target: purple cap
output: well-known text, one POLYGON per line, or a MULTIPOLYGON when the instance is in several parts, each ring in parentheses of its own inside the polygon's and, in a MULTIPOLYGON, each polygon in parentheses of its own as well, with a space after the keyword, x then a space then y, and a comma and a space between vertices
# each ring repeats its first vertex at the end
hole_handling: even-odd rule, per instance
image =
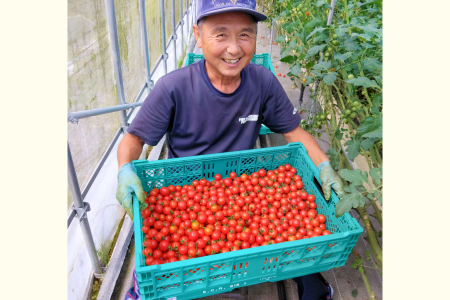
POLYGON ((197 17, 197 22, 202 18, 206 16, 234 11, 240 11, 248 13, 254 16, 257 21, 263 21, 267 19, 267 16, 263 14, 256 11, 256 0, 198 0, 197 17))

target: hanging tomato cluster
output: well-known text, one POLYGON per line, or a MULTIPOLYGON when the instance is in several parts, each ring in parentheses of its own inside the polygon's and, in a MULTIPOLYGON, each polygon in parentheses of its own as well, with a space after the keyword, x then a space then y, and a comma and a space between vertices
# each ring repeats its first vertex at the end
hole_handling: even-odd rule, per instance
POLYGON ((235 172, 231 172, 228 178, 223 179, 219 173, 212 182, 205 179, 195 180, 189 185, 164 187, 151 190, 145 201, 149 206, 141 211, 143 220, 144 247, 145 265, 155 265, 244 249, 331 234, 325 227, 326 216, 316 212, 315 196, 306 192, 303 188, 303 183, 295 168, 287 164, 269 171, 262 169, 250 175, 242 174, 239 178, 235 172))

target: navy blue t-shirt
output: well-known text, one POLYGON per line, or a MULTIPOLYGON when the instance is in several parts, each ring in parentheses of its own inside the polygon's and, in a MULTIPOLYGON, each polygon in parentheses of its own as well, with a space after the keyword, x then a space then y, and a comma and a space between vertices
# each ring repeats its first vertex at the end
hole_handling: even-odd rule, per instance
POLYGON ((144 102, 128 129, 128 133, 140 137, 147 145, 156 145, 167 132, 168 158, 183 157, 206 154, 252 149, 256 141, 262 123, 275 133, 287 133, 299 126, 301 120, 300 116, 294 108, 278 80, 271 71, 264 67, 253 63, 248 64, 241 72, 241 84, 233 93, 228 94, 220 92, 211 83, 206 72, 203 59, 190 65, 174 71, 160 78, 144 102))

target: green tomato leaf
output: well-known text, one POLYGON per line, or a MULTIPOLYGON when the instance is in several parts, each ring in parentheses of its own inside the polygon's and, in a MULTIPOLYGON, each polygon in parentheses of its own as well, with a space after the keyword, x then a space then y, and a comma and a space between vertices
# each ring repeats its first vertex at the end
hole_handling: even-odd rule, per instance
POLYGON ((369 79, 366 77, 358 77, 354 78, 345 80, 345 82, 352 84, 356 86, 362 86, 368 88, 380 88, 378 84, 374 81, 369 79))
POLYGON ((378 131, 374 131, 367 133, 361 136, 364 138, 374 138, 381 139, 382 137, 382 131, 380 130, 378 131))
POLYGON ((369 193, 367 196, 368 199, 373 200, 375 196, 374 193, 369 193))
POLYGON ((280 44, 286 42, 286 38, 285 35, 283 35, 278 37, 277 37, 275 41, 280 44))
POLYGON ((364 68, 372 72, 381 71, 382 69, 382 65, 377 58, 370 58, 363 60, 361 63, 364 68))
POLYGON ((361 48, 358 44, 357 42, 353 41, 352 41, 349 39, 347 39, 345 43, 344 48, 348 51, 353 51, 360 50, 361 48))
POLYGON ((354 52, 347 52, 343 54, 339 53, 337 53, 333 55, 334 58, 339 60, 343 62, 347 59, 351 57, 353 53, 354 52))
POLYGON ((280 61, 285 63, 292 64, 296 62, 296 57, 295 57, 291 55, 287 56, 286 56, 280 59, 280 61))
POLYGON ((331 68, 331 62, 327 61, 322 61, 320 62, 315 65, 314 64, 314 69, 317 70, 326 70, 330 68, 331 68))
POLYGON ((336 79, 336 77, 337 73, 335 72, 332 72, 328 73, 328 74, 324 76, 323 81, 328 85, 332 85, 336 79))
POLYGON ((374 115, 378 116, 382 113, 379 111, 379 108, 375 106, 372 106, 371 109, 371 113, 374 115))
POLYGON ((146 203, 142 203, 144 204, 140 204, 140 211, 141 211, 147 208, 148 206, 148 204, 146 203))
POLYGON ((344 145, 348 146, 347 147, 346 149, 348 157, 352 162, 360 152, 360 143, 356 141, 352 140, 348 140, 344 145))
POLYGON ((315 29, 306 37, 306 40, 308 40, 317 33, 320 33, 326 30, 328 28, 319 27, 315 29))
POLYGON ((366 151, 368 151, 372 145, 373 145, 375 141, 380 140, 377 138, 367 138, 369 139, 365 139, 361 141, 361 147, 366 151))
POLYGON ((345 214, 345 213, 350 211, 353 208, 361 207, 364 206, 365 200, 365 198, 358 192, 354 186, 349 187, 353 187, 352 192, 348 194, 346 194, 341 197, 336 205, 335 216, 338 218, 345 214))
POLYGON ((333 148, 330 148, 326 153, 327 156, 329 157, 331 166, 336 170, 338 169, 338 161, 339 163, 338 155, 337 151, 333 148))
POLYGON ((290 68, 291 73, 295 74, 295 76, 299 76, 297 75, 301 72, 301 68, 300 64, 296 63, 298 64, 296 64, 290 68))
POLYGON ((382 195, 379 195, 378 197, 378 201, 379 200, 381 204, 383 204, 382 199, 382 195))
POLYGON ((281 58, 283 58, 290 55, 290 52, 288 50, 284 50, 281 54, 281 58))
POLYGON ((296 49, 297 45, 297 40, 291 40, 289 44, 288 50, 291 50, 296 49))
POLYGON ((305 30, 309 30, 308 31, 313 28, 322 24, 323 24, 325 27, 326 23, 325 21, 318 18, 315 18, 309 22, 304 26, 305 30))
POLYGON ((325 41, 328 42, 329 38, 327 34, 321 34, 317 36, 313 39, 314 44, 315 43, 321 42, 325 41))
POLYGON ((374 105, 374 106, 379 107, 383 106, 382 105, 382 95, 380 94, 378 94, 374 96, 372 100, 374 105))
POLYGON ((316 5, 317 7, 321 7, 322 5, 326 4, 326 1, 322 0, 318 1, 317 1, 316 5))
POLYGON ((352 290, 351 295, 352 293, 352 297, 356 298, 358 294, 358 290, 357 289, 353 289, 355 290, 352 290))
POLYGON ((343 37, 347 32, 348 34, 348 28, 344 27, 339 27, 341 28, 336 28, 335 32, 338 37, 343 37))
POLYGON ((371 179, 377 180, 381 180, 382 178, 382 169, 378 168, 372 168, 371 170, 370 168, 369 175, 373 178, 371 179))
POLYGON ((357 263, 355 262, 354 261, 351 265, 351 267, 356 269, 357 267, 357 263))
POLYGON ((368 179, 367 176, 362 173, 360 169, 352 170, 344 169, 342 169, 338 171, 339 175, 344 179, 358 186, 359 186, 363 185, 363 181, 364 182, 368 183, 368 179))
POLYGON ((306 65, 306 69, 310 69, 315 65, 315 61, 313 60, 309 61, 306 65))
POLYGON ((321 44, 323 45, 317 45, 310 48, 307 52, 307 58, 312 56, 323 50, 327 45, 325 44, 321 44))

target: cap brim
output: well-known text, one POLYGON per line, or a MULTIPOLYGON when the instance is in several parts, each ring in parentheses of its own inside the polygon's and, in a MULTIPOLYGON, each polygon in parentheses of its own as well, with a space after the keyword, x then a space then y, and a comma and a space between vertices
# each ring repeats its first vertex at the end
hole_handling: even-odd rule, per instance
POLYGON ((254 16, 257 21, 263 21, 267 19, 267 16, 254 10, 249 9, 245 8, 233 7, 227 7, 225 8, 219 9, 211 11, 212 12, 207 12, 199 16, 198 15, 197 21, 206 16, 209 16, 217 14, 235 11, 240 11, 248 13, 254 16))

